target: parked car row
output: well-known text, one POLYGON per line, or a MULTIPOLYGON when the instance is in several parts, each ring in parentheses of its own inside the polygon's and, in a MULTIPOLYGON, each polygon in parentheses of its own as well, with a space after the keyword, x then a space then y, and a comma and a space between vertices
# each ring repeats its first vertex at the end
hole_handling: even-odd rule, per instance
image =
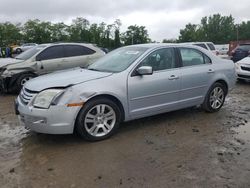
POLYGON ((15 103, 15 108, 22 124, 36 132, 51 134, 70 134, 75 131, 84 138, 91 141, 103 140, 114 134, 118 129, 121 122, 140 118, 166 112, 199 105, 208 112, 217 112, 223 105, 226 96, 233 87, 236 79, 234 64, 231 60, 225 60, 218 57, 206 50, 197 46, 182 44, 146 44, 123 47, 113 51, 101 58, 104 54, 92 45, 84 45, 74 44, 74 48, 80 48, 75 57, 71 54, 71 59, 67 59, 69 53, 76 53, 66 49, 73 44, 59 44, 55 45, 39 45, 14 61, 21 59, 24 63, 18 62, 8 65, 2 71, 2 78, 12 80, 23 81, 20 85, 22 89, 15 103), (81 67, 45 75, 29 80, 32 75, 38 75, 72 67, 77 65, 81 67), (90 59, 99 59, 91 64, 90 59), (84 55, 84 59, 79 60, 79 56, 84 55), (58 63, 50 62, 56 58, 58 63), (23 75, 28 75, 24 80, 23 75), (63 52, 63 56, 58 52, 63 52), (65 61, 69 61, 66 66, 65 61))
POLYGON ((67 43, 58 43, 56 44, 44 44, 38 45, 22 53, 14 58, 6 58, 0 60, 0 89, 6 92, 10 92, 15 93, 19 92, 24 84, 31 79, 38 76, 50 73, 61 70, 77 67, 85 67, 87 66, 99 58, 106 54, 99 48, 91 44, 67 43))

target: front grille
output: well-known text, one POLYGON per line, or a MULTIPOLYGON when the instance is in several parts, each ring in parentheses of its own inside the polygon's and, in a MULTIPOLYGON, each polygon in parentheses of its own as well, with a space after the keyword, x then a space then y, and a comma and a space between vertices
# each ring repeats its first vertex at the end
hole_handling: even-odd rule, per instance
POLYGON ((238 74, 238 77, 241 78, 250 79, 250 76, 246 75, 242 75, 238 74))
POLYGON ((241 66, 241 69, 246 71, 250 71, 250 67, 245 67, 241 66))
POLYGON ((20 99, 23 104, 27 105, 30 101, 38 92, 32 91, 25 88, 23 88, 20 93, 19 96, 20 99))

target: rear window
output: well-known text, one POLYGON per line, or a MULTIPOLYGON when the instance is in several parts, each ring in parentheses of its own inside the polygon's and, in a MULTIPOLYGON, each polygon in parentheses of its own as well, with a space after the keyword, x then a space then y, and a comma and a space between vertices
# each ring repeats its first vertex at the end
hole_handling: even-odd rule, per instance
POLYGON ((196 43, 198 44, 193 44, 200 47, 201 47, 205 49, 207 49, 207 46, 206 45, 201 43, 196 43))
POLYGON ((214 45, 211 43, 207 43, 207 44, 211 51, 212 50, 216 50, 214 45))

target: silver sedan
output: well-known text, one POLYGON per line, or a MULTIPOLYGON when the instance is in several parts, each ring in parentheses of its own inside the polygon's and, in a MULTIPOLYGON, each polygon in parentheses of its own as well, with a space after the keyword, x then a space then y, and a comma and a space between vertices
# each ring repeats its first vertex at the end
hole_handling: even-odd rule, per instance
POLYGON ((201 106, 206 112, 217 112, 223 105, 226 96, 235 83, 236 77, 233 61, 227 60, 223 60, 217 57, 208 51, 198 47, 187 45, 146 44, 142 45, 136 45, 119 48, 97 61, 86 69, 78 68, 66 71, 59 72, 39 77, 31 80, 26 83, 16 101, 16 111, 20 118, 20 121, 27 127, 36 132, 52 134, 69 134, 75 131, 84 138, 91 141, 95 141, 108 138, 116 132, 121 122, 145 117, 194 106, 201 106))

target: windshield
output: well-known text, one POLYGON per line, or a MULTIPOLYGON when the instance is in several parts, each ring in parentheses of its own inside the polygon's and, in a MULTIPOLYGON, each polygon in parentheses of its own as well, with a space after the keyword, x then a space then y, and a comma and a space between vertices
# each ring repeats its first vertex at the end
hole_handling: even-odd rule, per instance
POLYGON ((144 47, 137 47, 133 46, 135 47, 126 47, 120 48, 110 53, 97 61, 88 67, 88 69, 93 70, 105 72, 119 72, 123 71, 129 67, 133 62, 145 52, 148 48, 144 47))
POLYGON ((46 45, 40 45, 35 47, 34 47, 26 51, 15 57, 15 59, 24 60, 26 60, 30 58, 40 51, 46 47, 46 45))

